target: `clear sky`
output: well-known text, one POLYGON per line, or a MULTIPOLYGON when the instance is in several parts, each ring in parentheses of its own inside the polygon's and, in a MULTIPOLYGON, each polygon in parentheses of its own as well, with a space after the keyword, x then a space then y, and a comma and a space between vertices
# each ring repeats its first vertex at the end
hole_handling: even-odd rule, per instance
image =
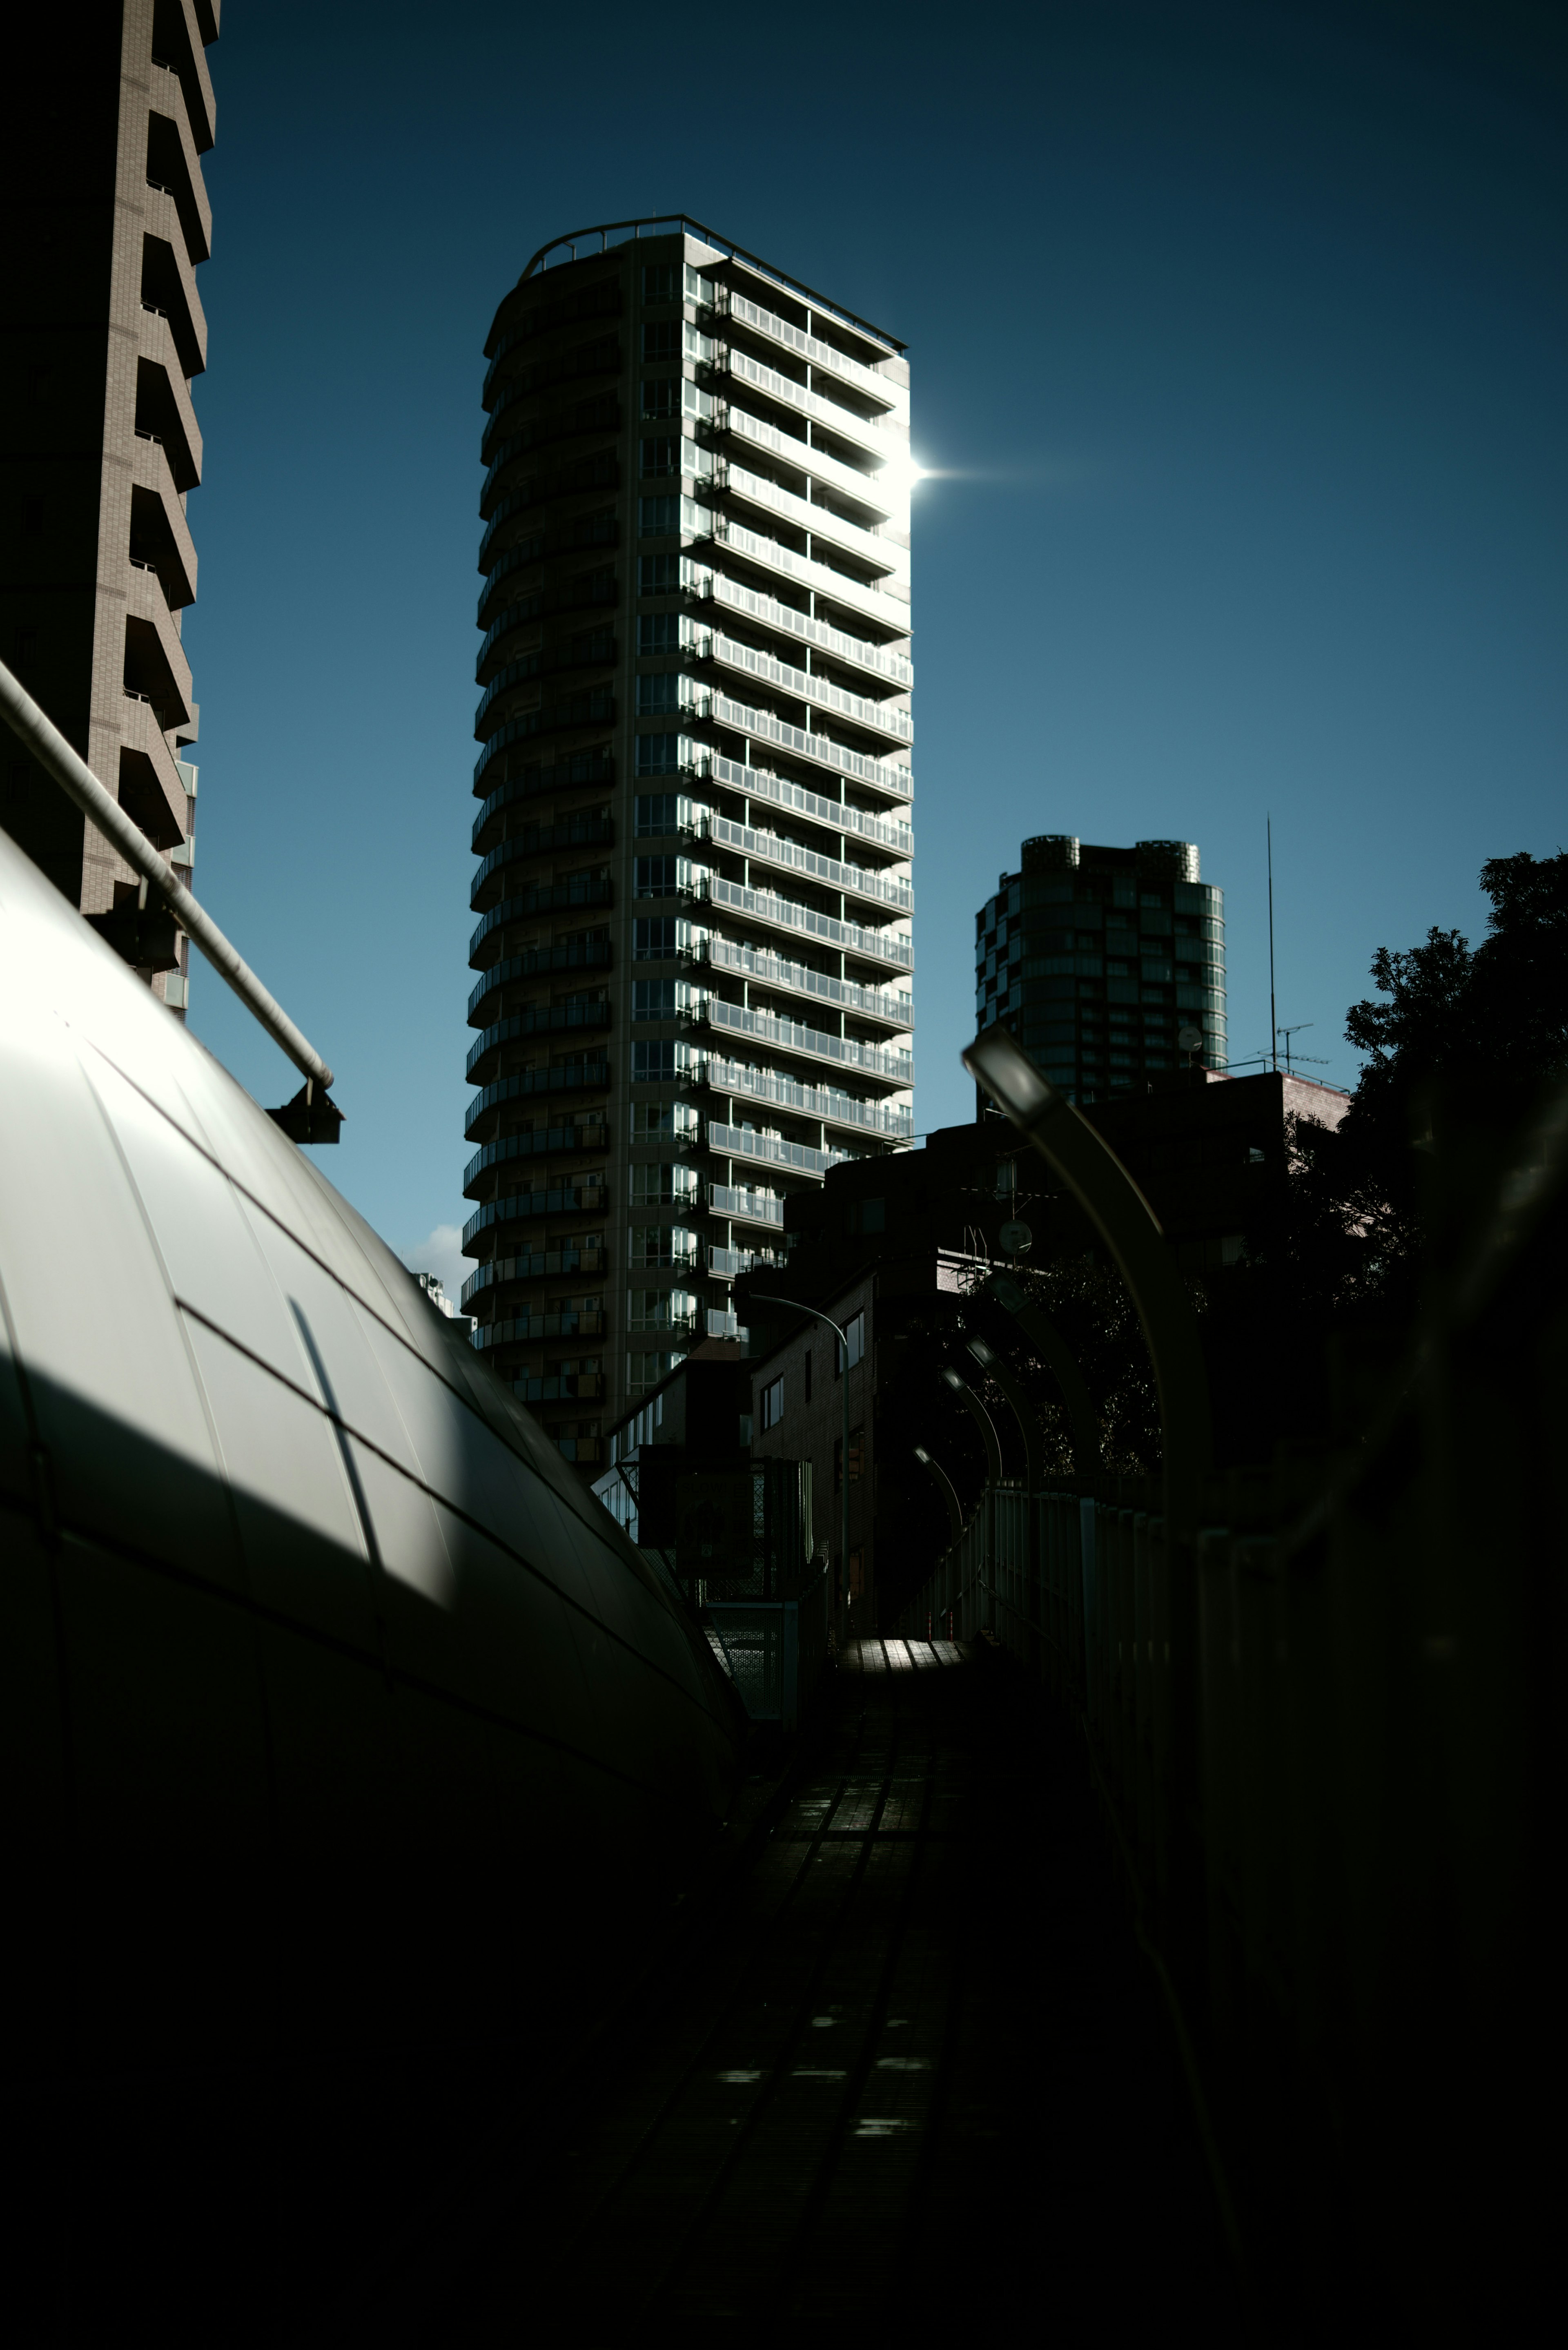
MULTIPOLYGON (((192 508, 202 595, 186 629, 202 712, 196 891, 337 1070, 344 1140, 323 1168, 409 1260, 454 1274, 461 1180, 483 346, 495 306, 537 245, 576 226, 680 209, 902 337, 910 348, 919 488, 915 520, 917 1126, 973 1116, 957 1054, 972 1031, 972 914, 1030 832, 1193 838, 1228 899, 1231 1055, 1260 1054, 1269 1036, 1263 822, 1273 817, 1279 1012, 1329 1083, 1355 1082, 1342 1024, 1376 946, 1415 943, 1431 923, 1481 931, 1480 861, 1568 841, 1565 71, 1561 10, 1510 5, 1203 5, 820 6, 744 12, 403 5, 390 0, 230 0, 215 51, 214 258, 202 273, 212 364, 197 391, 207 470, 192 508)), ((197 959, 192 1026, 264 1101, 294 1091, 295 1075, 197 959)))

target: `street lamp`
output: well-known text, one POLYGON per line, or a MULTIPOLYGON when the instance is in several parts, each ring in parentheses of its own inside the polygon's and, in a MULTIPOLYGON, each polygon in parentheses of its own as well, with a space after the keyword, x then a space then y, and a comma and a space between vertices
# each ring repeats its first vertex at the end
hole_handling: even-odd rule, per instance
POLYGON ((842 1451, 841 1597, 848 1599, 849 1559, 849 1348, 846 1332, 827 1314, 794 1301, 753 1292, 749 1293, 751 1303, 774 1304, 816 1319, 833 1330, 843 1349, 843 1422, 842 1451))

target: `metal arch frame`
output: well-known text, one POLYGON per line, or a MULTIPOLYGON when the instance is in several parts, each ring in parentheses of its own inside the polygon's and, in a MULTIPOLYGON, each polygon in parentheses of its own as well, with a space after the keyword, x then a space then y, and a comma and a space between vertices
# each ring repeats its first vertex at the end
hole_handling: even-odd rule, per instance
POLYGON ((951 1535, 950 1548, 961 1542, 966 1529, 956 1489, 942 1466, 924 1445, 917 1444, 913 1449, 914 1458, 936 1478, 942 1491, 949 1513, 951 1535))
POLYGON ((994 1424, 982 1401, 954 1367, 944 1364, 936 1376, 968 1409, 980 1431, 986 1457, 989 1487, 994 1487, 1002 1481, 1003 1466, 999 1440, 994 1424))
MULTIPOLYGON (((1075 1357, 1055 1325, 1006 1274, 993 1274, 985 1284, 985 1292, 1012 1316, 1052 1371, 1065 1401, 1072 1428, 1075 1475, 1086 1479, 1099 1462, 1104 1446, 1099 1420, 1075 1357)), ((1005 1371, 997 1381, 1008 1392, 1005 1371)), ((1019 1405, 1010 1394, 1015 1412, 1019 1405)))

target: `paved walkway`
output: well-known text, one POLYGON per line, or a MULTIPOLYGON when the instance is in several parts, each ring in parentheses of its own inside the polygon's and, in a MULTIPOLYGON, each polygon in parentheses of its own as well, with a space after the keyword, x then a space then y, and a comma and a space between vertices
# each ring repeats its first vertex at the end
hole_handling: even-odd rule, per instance
POLYGON ((936 1643, 860 1642, 840 1662, 827 1721, 771 1825, 764 1813, 744 1859, 516 2156, 487 2181, 483 2236, 432 2258, 339 2337, 426 2343, 618 2345, 649 2339, 900 2342, 938 2331, 970 2343, 1117 2336, 1146 2319, 1224 2345, 1240 2338, 1235 2298, 1166 2022, 1119 1897, 1079 1752, 1008 1659, 936 1643))

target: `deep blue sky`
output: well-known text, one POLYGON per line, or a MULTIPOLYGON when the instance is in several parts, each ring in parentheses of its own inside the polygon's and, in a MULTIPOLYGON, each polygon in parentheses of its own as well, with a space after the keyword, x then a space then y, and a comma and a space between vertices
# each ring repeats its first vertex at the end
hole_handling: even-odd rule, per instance
MULTIPOLYGON (((840 5, 746 13, 231 0, 215 51, 214 258, 202 273, 213 363, 197 393, 208 462, 193 510, 202 596, 186 630, 203 714, 197 892, 338 1070, 345 1140, 323 1165, 393 1244, 422 1262, 442 1253, 425 1236, 460 1222, 482 347, 497 301, 548 237, 597 221, 682 209, 903 337, 911 348, 917 457, 943 474, 919 490, 915 516, 918 1125, 924 1129, 973 1115, 956 1055, 972 1030, 972 912, 1032 831, 1192 837, 1228 900, 1232 1056, 1267 1045, 1264 815, 1274 816, 1280 1014, 1332 1083, 1355 1082, 1342 1024, 1376 946, 1414 943, 1431 923, 1481 930, 1480 861, 1563 841, 1568 568, 1562 16, 1527 7, 1052 5, 968 11, 840 5)), ((192 1024, 264 1100, 293 1091, 294 1075, 198 962, 192 1024)))

